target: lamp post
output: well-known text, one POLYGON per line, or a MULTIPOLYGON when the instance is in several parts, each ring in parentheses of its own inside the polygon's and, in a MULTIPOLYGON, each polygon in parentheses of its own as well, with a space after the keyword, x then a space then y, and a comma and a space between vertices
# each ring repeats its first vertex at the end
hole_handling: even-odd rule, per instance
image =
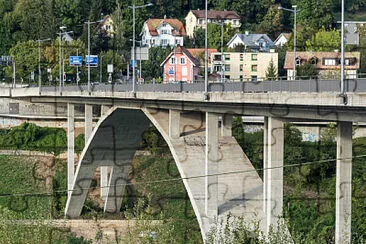
POLYGON ((290 9, 284 8, 280 6, 278 8, 279 10, 283 10, 288 11, 294 13, 294 41, 293 58, 293 80, 297 79, 296 78, 296 22, 297 12, 301 11, 299 10, 297 10, 297 5, 292 5, 292 8, 294 9, 290 9))
POLYGON ((96 21, 92 22, 89 19, 87 22, 83 22, 88 25, 88 49, 87 62, 86 62, 88 69, 88 81, 87 88, 89 95, 91 91, 90 76, 90 61, 91 63, 90 56, 90 25, 93 24, 102 22, 103 20, 96 21))
POLYGON ((137 6, 134 4, 131 6, 127 6, 132 9, 133 13, 133 46, 132 63, 133 67, 132 72, 132 90, 134 97, 136 92, 135 87, 135 62, 136 58, 135 49, 135 10, 139 8, 145 8, 143 7, 153 6, 154 5, 151 3, 146 4, 137 6))
POLYGON ((59 68, 59 86, 60 94, 62 93, 63 77, 64 70, 62 69, 63 65, 63 60, 62 43, 62 39, 63 35, 70 33, 74 32, 73 31, 65 32, 66 26, 61 26, 60 28, 59 26, 60 32, 57 34, 60 36, 59 43, 59 68))
POLYGON ((205 93, 204 91, 205 100, 208 100, 208 5, 207 0, 205 0, 205 22, 206 26, 205 31, 205 93))
POLYGON ((50 38, 46 38, 48 39, 39 40, 41 39, 35 41, 38 42, 38 85, 40 89, 41 87, 41 70, 40 61, 41 57, 40 44, 42 42, 49 41, 52 39, 50 38))
POLYGON ((221 22, 217 23, 212 23, 220 26, 221 26, 221 82, 224 82, 225 78, 225 67, 223 51, 223 44, 224 28, 224 23, 222 19, 221 22))
POLYGON ((343 104, 346 105, 348 101, 347 102, 347 97, 345 89, 344 69, 344 61, 345 57, 344 50, 344 0, 342 0, 341 3, 341 93, 340 95, 343 99, 343 104))

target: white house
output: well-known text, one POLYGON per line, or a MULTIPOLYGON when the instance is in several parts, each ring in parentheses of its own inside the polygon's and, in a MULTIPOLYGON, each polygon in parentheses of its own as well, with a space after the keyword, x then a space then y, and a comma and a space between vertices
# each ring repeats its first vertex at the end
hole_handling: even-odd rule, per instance
POLYGON ((275 45, 278 46, 282 47, 283 46, 288 42, 291 36, 291 33, 281 33, 274 42, 275 45))
POLYGON ((183 39, 186 34, 185 29, 182 23, 177 19, 169 19, 166 18, 162 19, 149 19, 144 23, 143 28, 141 33, 142 39, 142 45, 150 47, 159 46, 165 47, 168 46, 176 46, 178 45, 183 46, 183 39))
POLYGON ((244 48, 249 50, 256 51, 267 52, 275 48, 275 46, 271 39, 265 34, 250 34, 247 32, 244 34, 237 34, 229 41, 227 45, 228 47, 233 49, 237 46, 244 46, 244 48))

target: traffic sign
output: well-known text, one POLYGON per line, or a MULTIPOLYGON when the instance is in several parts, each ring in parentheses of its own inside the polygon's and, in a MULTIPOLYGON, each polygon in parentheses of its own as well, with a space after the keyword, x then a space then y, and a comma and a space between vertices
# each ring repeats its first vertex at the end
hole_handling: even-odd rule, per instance
POLYGON ((83 62, 82 56, 70 56, 69 59, 70 65, 73 66, 82 66, 82 60, 83 62))
MULTIPOLYGON (((130 67, 133 67, 133 61, 134 60, 130 60, 130 67)), ((136 64, 134 66, 137 67, 137 60, 136 59, 134 63, 136 64)))
POLYGON ((96 55, 90 55, 90 58, 87 54, 86 58, 85 63, 86 61, 86 65, 87 67, 89 63, 90 67, 94 67, 98 66, 98 56, 96 55))

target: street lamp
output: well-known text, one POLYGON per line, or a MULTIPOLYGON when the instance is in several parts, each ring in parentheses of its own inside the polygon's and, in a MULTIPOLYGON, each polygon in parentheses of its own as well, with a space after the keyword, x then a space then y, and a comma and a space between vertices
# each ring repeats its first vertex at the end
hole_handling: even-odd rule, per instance
POLYGON ((278 8, 279 10, 283 10, 288 11, 294 13, 294 41, 293 58, 293 80, 297 79, 296 78, 296 20, 297 12, 301 11, 299 10, 297 10, 297 5, 292 5, 292 8, 294 9, 290 9, 284 8, 280 6, 278 8))
POLYGON ((41 39, 35 41, 38 42, 38 77, 39 75, 38 80, 38 85, 40 89, 41 87, 41 70, 40 61, 41 57, 40 52, 40 43, 42 42, 49 41, 52 39, 50 38, 46 38, 48 39, 39 40, 41 39))
POLYGON ((92 22, 89 19, 87 22, 83 22, 88 25, 88 49, 87 62, 86 62, 88 69, 88 85, 87 87, 89 95, 91 91, 90 76, 90 61, 91 63, 90 54, 90 24, 93 24, 102 22, 103 20, 96 21, 92 22))
POLYGON ((214 24, 221 26, 221 82, 224 82, 225 76, 225 65, 224 60, 225 60, 223 56, 223 44, 224 28, 224 22, 222 19, 221 22, 215 23, 211 23, 214 24))
POLYGON ((133 13, 133 48, 132 63, 133 67, 132 72, 132 90, 134 97, 136 92, 135 89, 135 62, 136 58, 135 51, 135 10, 139 8, 145 8, 143 7, 153 6, 154 5, 151 3, 146 4, 137 6, 134 4, 131 6, 127 6, 132 9, 133 13))
POLYGON ((207 0, 205 0, 205 22, 206 26, 205 31, 205 93, 204 91, 205 100, 208 100, 208 5, 207 0))
POLYGON ((59 43, 59 86, 60 94, 62 94, 62 87, 64 80, 63 82, 63 78, 64 70, 62 69, 63 65, 63 60, 62 43, 62 39, 63 35, 70 33, 74 32, 73 31, 65 32, 65 31, 67 27, 65 26, 61 26, 60 28, 59 26, 60 32, 57 34, 60 36, 59 43))

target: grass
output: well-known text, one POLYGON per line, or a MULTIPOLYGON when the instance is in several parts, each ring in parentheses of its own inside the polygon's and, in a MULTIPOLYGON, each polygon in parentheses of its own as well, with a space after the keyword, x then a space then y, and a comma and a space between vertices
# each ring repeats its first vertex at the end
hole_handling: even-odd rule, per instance
MULTIPOLYGON (((161 219, 165 221, 166 226, 164 231, 169 228, 174 229, 168 239, 173 240, 178 243, 201 243, 201 235, 197 220, 182 180, 149 184, 134 184, 123 204, 128 206, 125 209, 126 215, 131 214, 137 215, 136 211, 130 212, 138 203, 139 199, 145 202, 142 211, 142 215, 144 219, 161 219), (129 203, 127 199, 131 199, 129 203)), ((171 154, 167 155, 149 156, 150 157, 143 156, 137 157, 134 164, 134 168, 132 178, 133 182, 155 181, 166 179, 172 179, 181 178, 171 154)))
POLYGON ((12 217, 12 219, 42 219, 49 218, 51 214, 50 202, 51 198, 49 195, 45 194, 35 195, 37 193, 50 193, 45 186, 45 182, 39 177, 35 171, 35 167, 37 166, 37 161, 33 160, 28 157, 20 156, 8 156, 0 155, 0 165, 1 169, 0 174, 0 187, 1 191, 0 206, 3 209, 9 210, 12 217), (20 194, 13 196, 8 195, 20 194), (25 196, 21 194, 27 194, 25 196))

